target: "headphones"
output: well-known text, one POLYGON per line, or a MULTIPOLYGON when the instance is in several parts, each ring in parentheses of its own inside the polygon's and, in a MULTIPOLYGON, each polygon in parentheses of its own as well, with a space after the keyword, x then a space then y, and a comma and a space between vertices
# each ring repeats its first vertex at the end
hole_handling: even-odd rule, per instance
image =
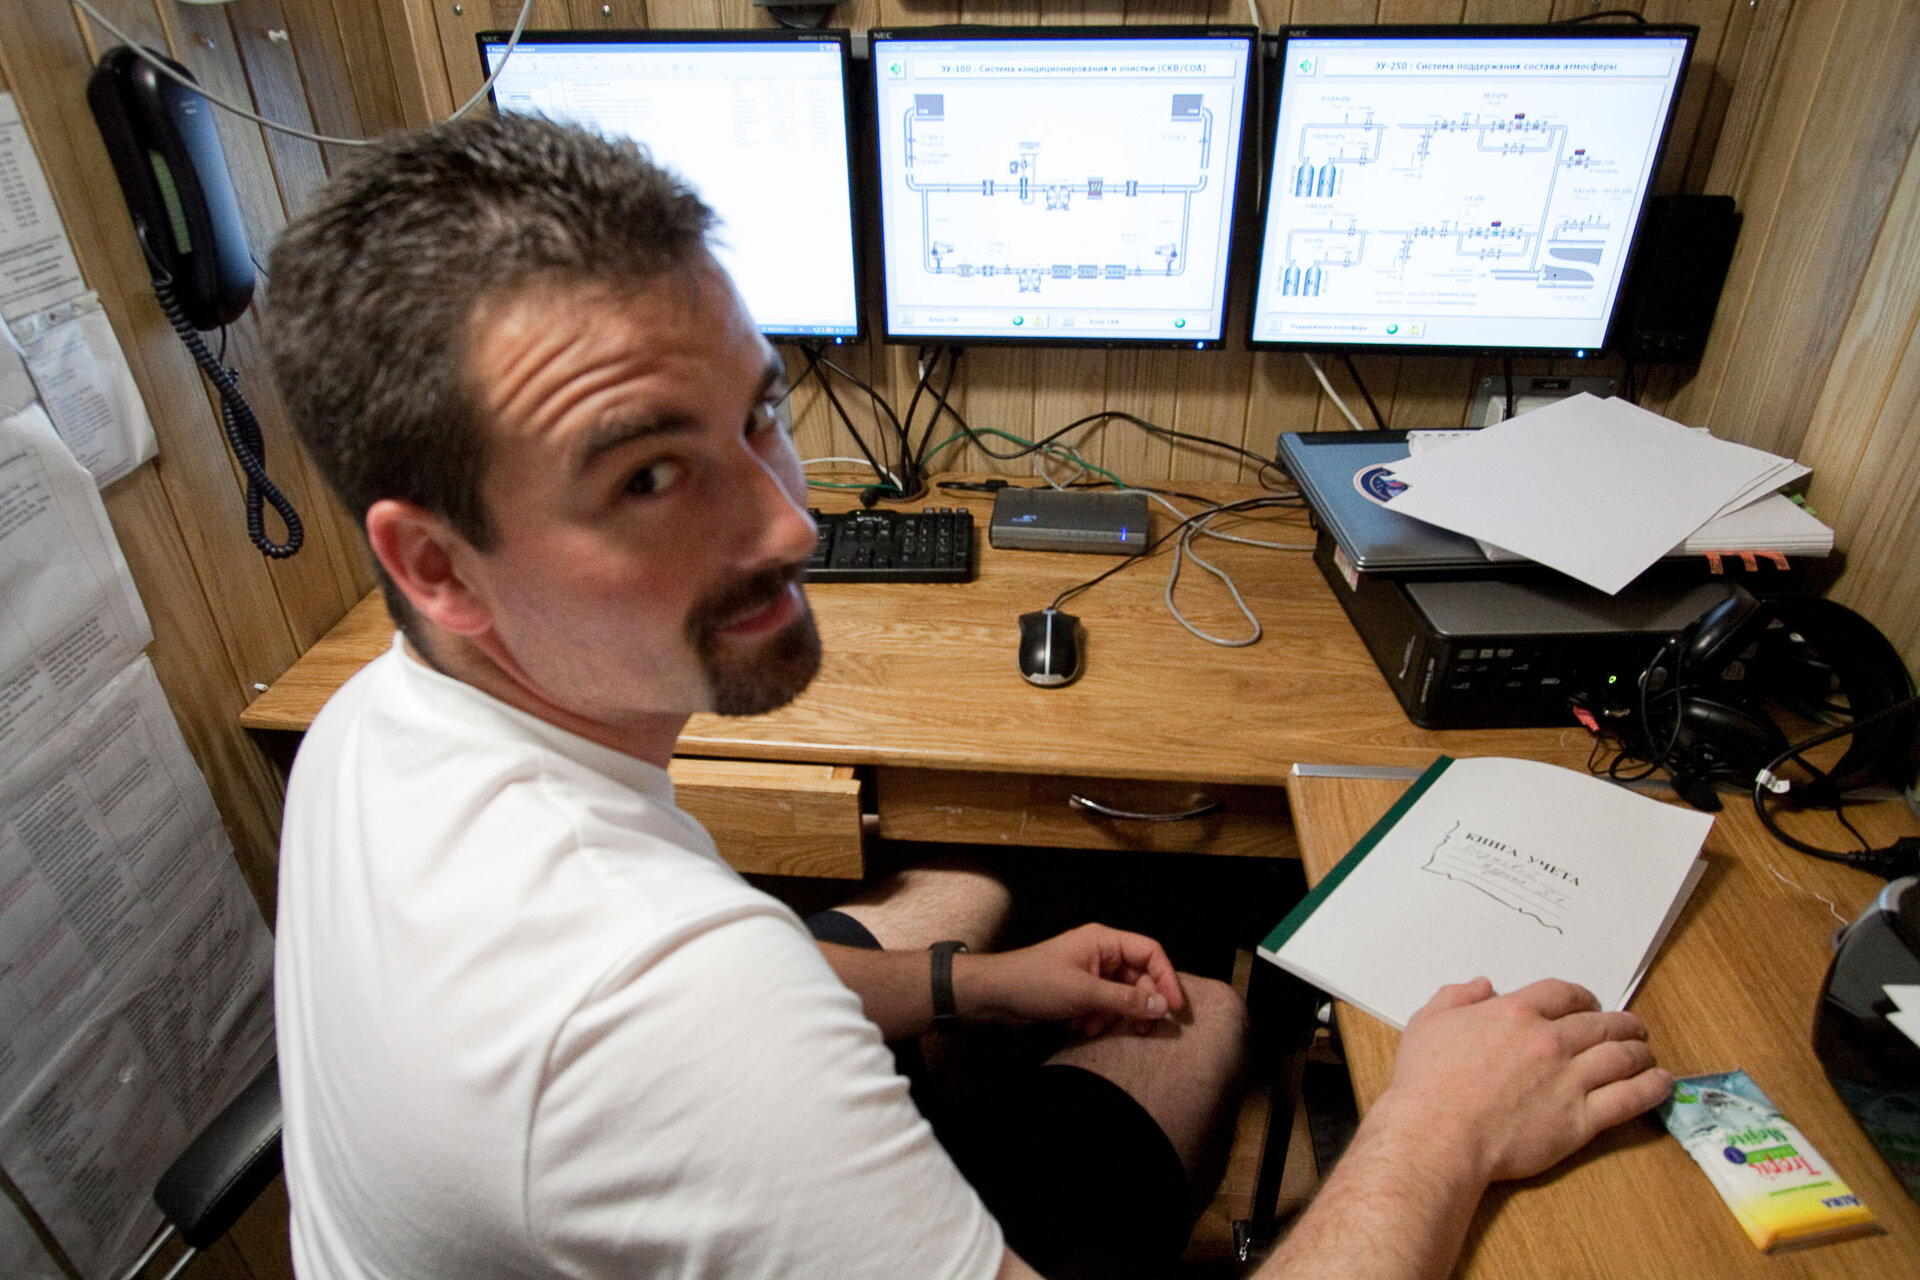
MULTIPOLYGON (((1736 585, 1731 594, 1663 645, 1639 679, 1640 700, 1626 739, 1632 752, 1669 770, 1675 791, 1697 808, 1718 810, 1717 784, 1752 790, 1760 772, 1790 750, 1790 740, 1768 709, 1769 704, 1803 712, 1810 719, 1828 721, 1834 712, 1856 723, 1914 697, 1915 684, 1897 650, 1871 623, 1846 607, 1820 597, 1790 596, 1762 599, 1736 585)), ((1845 791, 1879 780, 1905 787, 1911 782, 1920 708, 1910 708, 1861 725, 1838 762, 1808 783, 1792 784, 1807 805, 1834 806, 1845 791)))

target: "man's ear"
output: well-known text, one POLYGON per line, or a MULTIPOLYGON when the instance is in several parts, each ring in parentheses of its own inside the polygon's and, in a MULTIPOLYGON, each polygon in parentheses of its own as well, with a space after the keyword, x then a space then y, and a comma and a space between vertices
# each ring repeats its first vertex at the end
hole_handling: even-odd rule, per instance
POLYGON ((491 608, 471 575, 479 554, 444 518, 401 499, 380 499, 367 508, 365 524, 371 549, 393 582, 423 619, 452 635, 471 636, 487 630, 492 624, 491 608))

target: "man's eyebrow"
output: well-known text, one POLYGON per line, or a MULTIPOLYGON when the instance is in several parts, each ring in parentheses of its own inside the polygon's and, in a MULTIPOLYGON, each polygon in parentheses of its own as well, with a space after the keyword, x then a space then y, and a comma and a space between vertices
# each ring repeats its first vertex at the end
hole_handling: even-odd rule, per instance
MULTIPOLYGON (((659 435, 682 433, 697 429, 700 424, 696 417, 679 413, 670 413, 656 417, 621 417, 606 422, 583 438, 576 452, 575 470, 582 473, 590 469, 603 454, 633 441, 659 435)), ((756 394, 762 397, 785 380, 786 372, 784 364, 776 354, 767 362, 756 394)), ((783 389, 782 400, 790 393, 790 389, 783 389)))
POLYGON ((632 441, 658 435, 682 433, 695 429, 698 425, 697 418, 677 413, 656 417, 622 417, 605 423, 583 438, 576 452, 575 471, 585 473, 606 453, 632 441))

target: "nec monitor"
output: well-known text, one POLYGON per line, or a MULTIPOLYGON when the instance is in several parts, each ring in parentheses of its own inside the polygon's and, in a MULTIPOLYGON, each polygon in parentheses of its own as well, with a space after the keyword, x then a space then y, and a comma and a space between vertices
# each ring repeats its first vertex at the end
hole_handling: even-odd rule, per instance
MULTIPOLYGON (((491 89, 497 110, 538 114, 642 142, 656 162, 680 175, 719 216, 712 251, 731 276, 763 335, 848 342, 859 334, 859 299, 847 90, 850 49, 845 31, 533 31, 525 33, 491 89)), ((508 32, 486 32, 477 38, 489 74, 506 55, 508 32)))
POLYGON ((885 331, 888 340, 936 344, 1150 345, 1209 348, 1222 341, 1236 190, 1257 33, 1251 28, 1165 27, 1059 28, 875 29, 870 45, 880 192, 885 331))
POLYGON ((1588 355, 1604 348, 1696 34, 1695 27, 1468 27, 1297 28, 1280 33, 1277 103, 1250 338, 1256 347, 1588 355))

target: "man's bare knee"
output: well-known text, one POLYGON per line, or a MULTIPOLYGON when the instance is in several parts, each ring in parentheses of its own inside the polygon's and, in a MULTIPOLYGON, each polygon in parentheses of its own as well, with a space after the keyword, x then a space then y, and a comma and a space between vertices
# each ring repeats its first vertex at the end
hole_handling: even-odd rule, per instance
POLYGON ((1236 1095, 1243 1062, 1247 1017, 1244 1003, 1229 984, 1182 973, 1186 1005, 1182 1012, 1156 1025, 1150 1035, 1138 1035, 1129 1027, 1118 1027, 1097 1038, 1068 1045, 1048 1061, 1095 1071, 1127 1091, 1158 1122, 1191 1173, 1202 1163, 1210 1137, 1236 1095))
POLYGON ((1006 923, 1012 897, 1004 882, 981 866, 965 858, 947 857, 908 868, 862 889, 837 909, 863 924, 884 949, 922 949, 940 940, 959 939, 975 952, 989 949, 1006 923))

